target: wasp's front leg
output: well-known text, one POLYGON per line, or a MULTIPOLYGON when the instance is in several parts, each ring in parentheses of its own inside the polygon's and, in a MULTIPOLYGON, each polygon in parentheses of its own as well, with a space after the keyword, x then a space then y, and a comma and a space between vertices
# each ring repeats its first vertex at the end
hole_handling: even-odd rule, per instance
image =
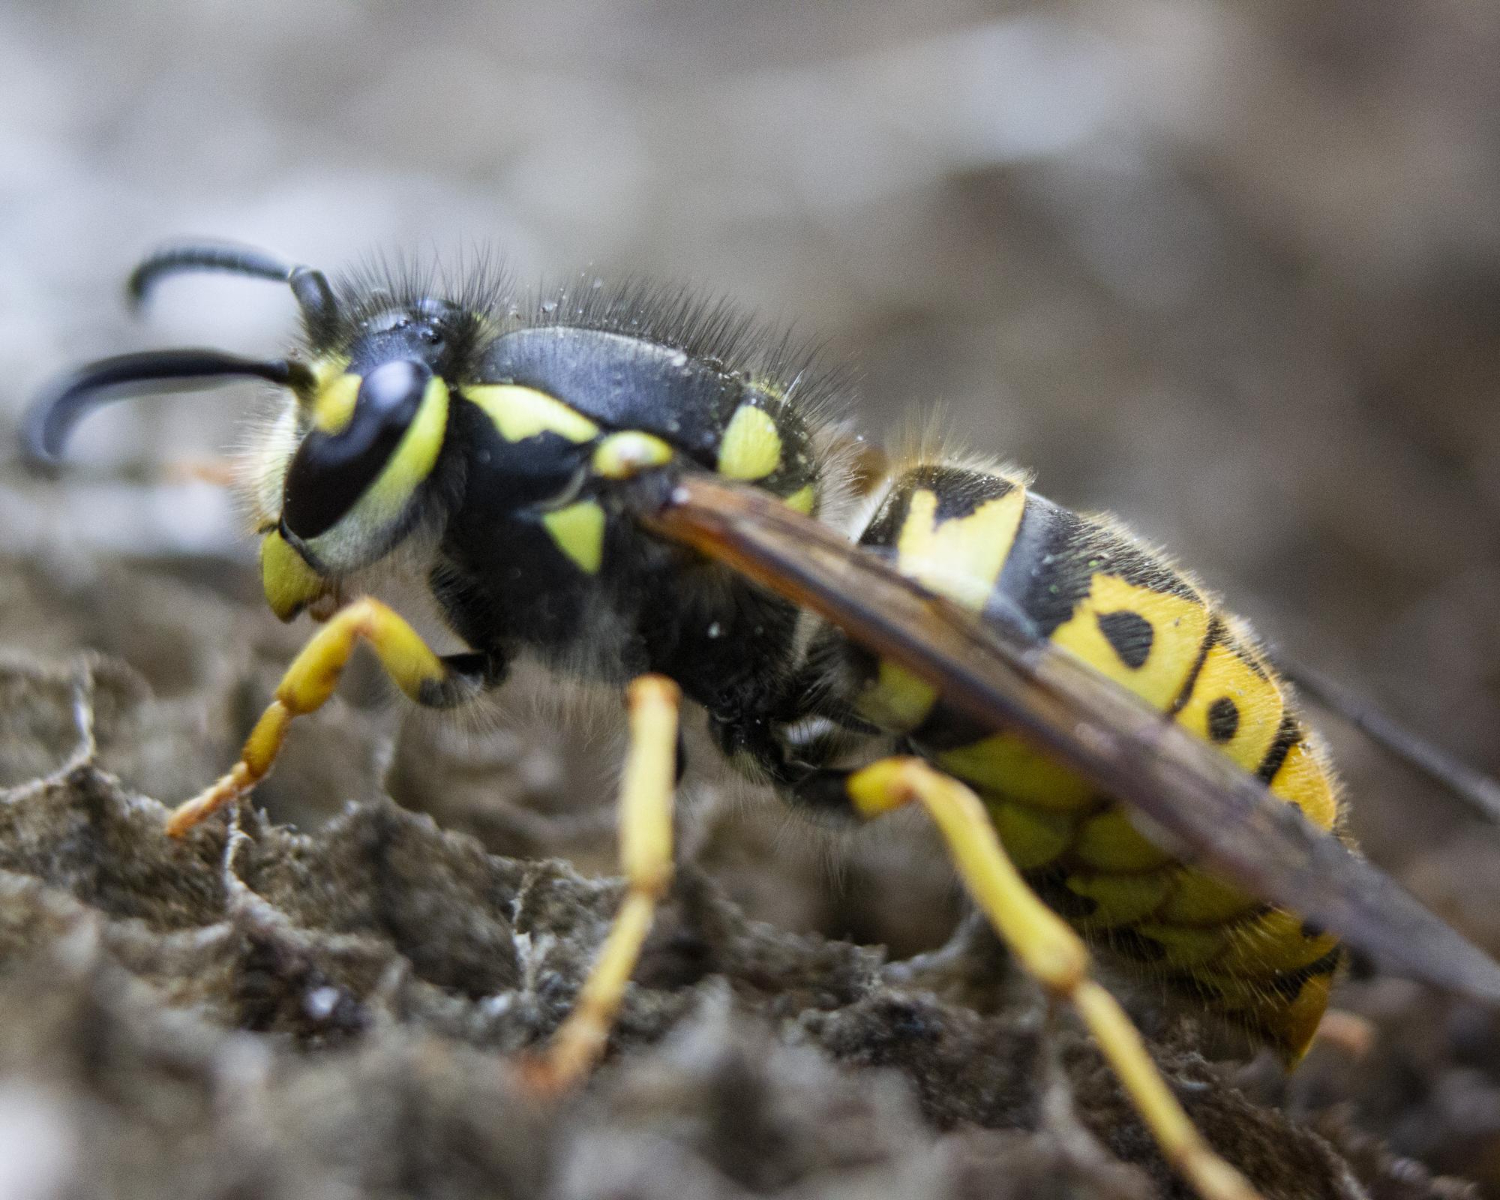
POLYGON ((244 795, 271 771, 292 718, 316 711, 330 698, 358 642, 365 641, 377 655, 386 672, 409 698, 425 706, 442 708, 457 705, 500 681, 504 669, 491 656, 481 654, 437 655, 402 617, 380 601, 365 596, 341 608, 317 631, 289 667, 276 690, 275 697, 254 726, 234 767, 204 792, 174 809, 167 823, 167 834, 178 838, 220 808, 244 795))

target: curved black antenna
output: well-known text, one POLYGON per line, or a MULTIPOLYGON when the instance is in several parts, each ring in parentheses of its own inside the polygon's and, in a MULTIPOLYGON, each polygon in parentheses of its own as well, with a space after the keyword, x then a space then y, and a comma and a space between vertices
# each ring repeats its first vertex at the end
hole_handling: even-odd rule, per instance
POLYGON ((304 317, 310 335, 317 341, 325 340, 336 327, 337 309, 334 293, 325 275, 315 268, 288 262, 267 251, 227 242, 194 242, 161 247, 136 266, 127 280, 127 299, 132 310, 140 308, 160 280, 169 275, 192 271, 217 271, 286 283, 290 286, 304 317))
POLYGON ((35 467, 56 467, 64 445, 74 426, 92 409, 130 396, 214 385, 245 377, 259 378, 309 395, 316 384, 312 372, 297 360, 252 360, 210 349, 181 349, 152 351, 122 355, 87 364, 59 380, 39 397, 28 413, 21 428, 23 453, 35 467))

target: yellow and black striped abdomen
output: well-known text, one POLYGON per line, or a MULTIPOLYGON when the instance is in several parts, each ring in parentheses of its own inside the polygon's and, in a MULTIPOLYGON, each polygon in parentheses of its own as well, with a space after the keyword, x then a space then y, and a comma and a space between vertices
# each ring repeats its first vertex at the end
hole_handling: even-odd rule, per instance
MULTIPOLYGON (((1162 557, 1106 520, 1081 516, 1029 492, 1022 481, 992 471, 924 464, 898 478, 861 537, 862 544, 891 553, 899 570, 975 612, 1024 618, 1035 630, 1220 748, 1323 829, 1333 829, 1339 816, 1335 785, 1323 757, 1289 705, 1286 687, 1264 660, 1244 628, 1162 557)), ((1291 1060, 1303 1053, 1323 1011, 1339 955, 1336 939, 1193 868, 1184 866, 1138 831, 1125 809, 1080 778, 1035 755, 1016 737, 984 731, 942 705, 928 686, 883 662, 859 698, 861 714, 887 730, 906 734, 919 751, 982 794, 1009 852, 1049 900, 1093 942, 1165 978, 1218 1013, 1247 1026, 1291 1060)))

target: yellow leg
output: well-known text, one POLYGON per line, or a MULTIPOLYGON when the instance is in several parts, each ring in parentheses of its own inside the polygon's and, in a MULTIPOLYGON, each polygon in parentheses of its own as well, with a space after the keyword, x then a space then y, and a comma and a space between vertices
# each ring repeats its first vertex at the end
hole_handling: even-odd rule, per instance
POLYGON ((629 747, 622 778, 619 805, 621 861, 628 889, 608 935, 566 1021, 559 1027, 544 1057, 528 1066, 528 1081, 538 1092, 555 1093, 581 1080, 601 1056, 654 917, 656 906, 669 888, 673 871, 672 822, 680 692, 676 684, 663 676, 649 675, 636 678, 628 687, 629 747))
POLYGON ((367 641, 394 682, 412 699, 431 704, 452 677, 451 671, 400 616, 380 602, 366 596, 339 610, 318 630, 288 668, 270 704, 259 719, 244 746, 240 761, 209 789, 175 809, 168 820, 167 833, 179 837, 214 812, 247 792, 270 771, 283 743, 291 718, 316 711, 329 699, 358 641, 367 641))
POLYGON ((857 771, 846 781, 848 796, 862 817, 873 817, 914 800, 923 804, 938 827, 966 888, 1029 973, 1056 995, 1072 1004, 1087 1025, 1168 1162, 1207 1200, 1257 1200, 1257 1193, 1243 1176, 1214 1152, 1191 1122, 1155 1066, 1138 1031, 1108 991, 1090 977, 1088 952, 1075 933, 1031 891, 1001 846, 982 803, 969 788, 914 758, 889 758, 857 771))

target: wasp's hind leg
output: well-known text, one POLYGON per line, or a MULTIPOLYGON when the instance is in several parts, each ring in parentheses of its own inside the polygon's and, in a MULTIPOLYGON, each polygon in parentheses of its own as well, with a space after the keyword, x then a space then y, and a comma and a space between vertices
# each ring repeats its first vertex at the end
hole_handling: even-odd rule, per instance
MULTIPOLYGON (((892 756, 843 776, 841 792, 858 815, 870 819, 915 800, 923 805, 939 829, 966 889, 1026 970, 1054 996, 1071 1004, 1082 1018, 1168 1162, 1207 1200, 1255 1200, 1256 1192, 1238 1172, 1215 1153, 1193 1125, 1153 1063, 1137 1030, 1109 992, 1090 976, 1088 952, 1074 931, 1033 893, 1003 849, 981 801, 969 788, 917 758, 892 756)), ((826 804, 835 783, 834 773, 821 773, 814 790, 826 804)))
POLYGON ((275 698, 260 717, 246 741, 240 759, 229 772, 201 794, 175 808, 168 821, 167 833, 179 837, 217 810, 245 794, 270 772, 292 719, 318 710, 330 697, 357 644, 363 640, 372 648, 388 675, 409 698, 425 706, 443 708, 459 704, 503 679, 504 669, 490 654, 437 655, 405 620, 382 602, 365 596, 340 609, 318 630, 290 665, 275 692, 275 698))
POLYGON ((636 678, 628 687, 629 743, 619 797, 620 857, 627 890, 608 935, 570 1013, 542 1057, 528 1064, 527 1080, 538 1092, 555 1093, 581 1080, 602 1054, 659 903, 669 888, 673 871, 672 825, 679 726, 679 686, 663 676, 649 675, 636 678))

